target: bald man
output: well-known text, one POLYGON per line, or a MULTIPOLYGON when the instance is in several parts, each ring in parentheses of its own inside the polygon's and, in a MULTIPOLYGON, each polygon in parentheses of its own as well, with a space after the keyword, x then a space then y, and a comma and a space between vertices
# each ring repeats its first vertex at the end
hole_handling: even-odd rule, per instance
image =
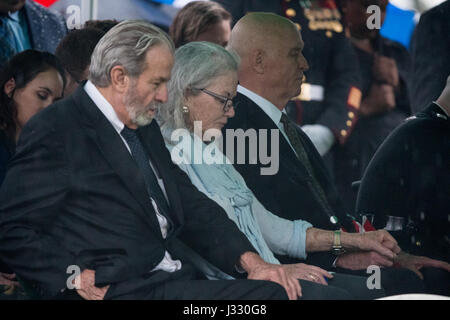
MULTIPOLYGON (((235 111, 235 118, 229 119, 223 133, 229 140, 227 129, 254 129, 258 134, 267 131, 267 136, 259 134, 256 150, 263 144, 267 145, 268 154, 279 157, 278 171, 272 175, 261 175, 261 168, 267 166, 262 159, 256 159, 256 165, 250 162, 250 151, 256 147, 250 144, 248 139, 239 146, 239 140, 234 139, 235 153, 225 150, 236 168, 244 178, 248 186, 267 209, 280 217, 292 220, 302 219, 311 223, 314 227, 330 230, 341 230, 354 231, 351 218, 347 217, 344 207, 325 167, 324 162, 312 143, 303 131, 289 120, 284 109, 289 100, 300 93, 303 73, 308 69, 308 64, 302 53, 303 45, 301 34, 294 24, 287 19, 271 13, 250 13, 239 20, 233 28, 228 48, 237 52, 241 59, 238 92, 234 102, 238 106, 235 111), (246 152, 245 162, 237 161, 242 149, 246 152), (279 144, 269 143, 274 133, 279 133, 279 138, 274 138, 279 144)), ((373 252, 355 252, 343 253, 340 245, 339 232, 335 232, 335 252, 310 253, 306 262, 329 270, 333 269, 339 272, 349 272, 356 269, 359 275, 366 275, 365 270, 370 264, 390 268, 393 264, 392 257, 385 257, 373 252)), ((388 294, 395 294, 422 291, 424 286, 412 271, 401 269, 390 269, 382 274, 381 283, 388 294)), ((280 256, 276 258, 285 263, 293 263, 292 259, 280 256)), ((394 251, 394 257, 398 252, 394 245, 389 247, 394 251)))
MULTIPOLYGON (((318 228, 338 230, 344 223, 347 228, 352 228, 347 221, 344 209, 324 167, 322 159, 306 135, 297 126, 294 133, 297 137, 292 137, 292 123, 288 120, 284 109, 289 100, 300 93, 303 73, 308 69, 308 65, 302 53, 303 43, 300 32, 291 21, 271 13, 251 13, 239 20, 233 29, 228 48, 237 52, 241 59, 238 92, 236 101, 239 105, 234 118, 230 119, 224 129, 278 129, 280 133, 279 142, 279 169, 275 175, 260 175, 260 169, 264 165, 258 161, 257 165, 245 163, 240 165, 234 160, 234 165, 244 178, 247 184, 268 210, 284 218, 292 220, 301 219, 308 221, 318 228)), ((269 132, 268 142, 271 137, 269 132)), ((269 145, 269 150, 274 147, 269 145)))

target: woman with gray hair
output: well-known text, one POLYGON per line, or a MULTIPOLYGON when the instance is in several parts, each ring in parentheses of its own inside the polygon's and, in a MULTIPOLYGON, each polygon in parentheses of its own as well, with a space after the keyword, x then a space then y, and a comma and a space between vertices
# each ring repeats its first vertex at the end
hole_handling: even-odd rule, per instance
MULTIPOLYGON (((308 251, 324 251, 331 250, 333 245, 333 232, 317 229, 307 222, 301 220, 291 221, 280 218, 265 209, 246 185, 243 179, 220 150, 221 135, 220 131, 229 119, 234 116, 233 98, 236 94, 238 80, 237 73, 239 63, 236 55, 215 44, 204 42, 191 42, 177 49, 171 79, 168 84, 169 96, 167 103, 160 106, 157 116, 167 147, 171 152, 172 160, 186 173, 197 188, 221 206, 226 212, 229 218, 234 221, 265 261, 274 264, 280 264, 273 254, 287 255, 299 259, 305 259, 308 251)), ((288 272, 297 278, 326 285, 328 280, 333 285, 345 289, 351 289, 356 298, 371 298, 382 295, 381 290, 366 290, 365 278, 345 275, 334 276, 319 267, 298 263, 285 266, 288 272)), ((362 250, 375 249, 379 251, 385 250, 376 239, 376 232, 363 236, 356 234, 342 234, 342 244, 345 248, 362 250)))

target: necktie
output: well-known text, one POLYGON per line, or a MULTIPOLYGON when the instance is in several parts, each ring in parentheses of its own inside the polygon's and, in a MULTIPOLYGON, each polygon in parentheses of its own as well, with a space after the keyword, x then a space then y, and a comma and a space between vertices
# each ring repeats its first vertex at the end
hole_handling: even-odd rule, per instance
POLYGON ((131 129, 125 126, 121 133, 122 137, 126 140, 131 151, 131 153, 141 172, 143 176, 146 183, 148 193, 151 198, 155 201, 160 212, 166 219, 170 222, 169 214, 170 210, 169 206, 159 185, 156 177, 151 167, 150 168, 149 158, 137 134, 136 130, 131 129))
POLYGON ((310 179, 309 183, 311 189, 317 200, 328 215, 332 215, 332 211, 324 192, 316 177, 310 161, 304 147, 303 142, 301 137, 298 133, 295 127, 296 126, 288 117, 284 112, 282 114, 280 122, 283 124, 286 134, 300 161, 305 167, 307 172, 310 179))

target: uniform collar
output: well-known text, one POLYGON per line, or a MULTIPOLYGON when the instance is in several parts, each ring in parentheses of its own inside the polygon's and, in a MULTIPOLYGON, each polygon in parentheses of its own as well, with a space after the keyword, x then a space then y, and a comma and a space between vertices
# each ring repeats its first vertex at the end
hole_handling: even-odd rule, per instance
POLYGON ((450 116, 444 108, 439 104, 435 101, 433 103, 441 109, 438 111, 442 111, 443 114, 440 114, 446 118, 446 120, 448 120, 450 116))

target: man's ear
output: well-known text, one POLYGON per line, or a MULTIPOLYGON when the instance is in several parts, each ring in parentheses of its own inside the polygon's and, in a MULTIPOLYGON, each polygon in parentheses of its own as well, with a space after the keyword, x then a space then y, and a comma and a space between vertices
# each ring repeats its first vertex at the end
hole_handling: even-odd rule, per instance
POLYGON ((264 50, 261 49, 257 49, 253 51, 252 56, 252 67, 255 72, 259 74, 263 74, 265 70, 265 54, 264 50))
POLYGON ((119 65, 112 67, 110 74, 111 78, 111 84, 114 89, 115 90, 121 93, 125 93, 128 89, 129 83, 129 77, 124 67, 119 65))
POLYGON ((13 92, 16 87, 16 83, 14 78, 10 78, 5 84, 4 87, 4 91, 6 95, 10 98, 12 98, 12 96, 13 92))

